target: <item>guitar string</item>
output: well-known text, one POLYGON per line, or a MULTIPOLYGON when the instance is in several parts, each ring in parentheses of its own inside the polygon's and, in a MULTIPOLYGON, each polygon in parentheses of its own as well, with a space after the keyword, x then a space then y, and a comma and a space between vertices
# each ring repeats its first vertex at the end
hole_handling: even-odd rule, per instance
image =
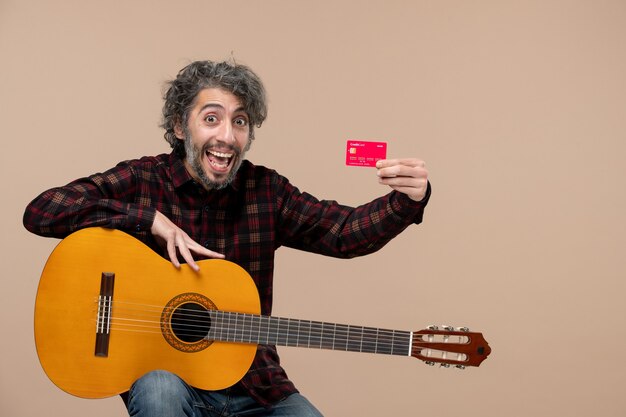
MULTIPOLYGON (((147 330, 138 330, 135 325, 130 324, 112 324, 111 330, 138 333, 146 333, 158 336, 164 334, 173 335, 179 337, 196 337, 197 334, 176 333, 162 330, 158 322, 154 321, 155 326, 144 326, 147 330)), ((446 358, 444 356, 452 352, 436 349, 426 346, 417 346, 411 350, 411 353, 421 356, 424 360, 428 359, 447 359, 448 362, 455 361, 464 362, 467 357, 464 353, 452 353, 458 355, 456 359, 452 357, 446 358), (426 355, 421 353, 425 350, 429 351, 426 355)), ((263 341, 262 338, 253 338, 249 340, 243 338, 227 337, 220 339, 211 339, 212 341, 235 342, 242 342, 266 344, 279 344, 280 336, 276 336, 274 340, 263 341)), ((320 343, 292 343, 294 344, 285 343, 286 346, 305 346, 310 348, 331 349, 328 344, 323 344, 321 340, 320 343)), ((362 352, 394 354, 390 349, 385 350, 381 349, 379 343, 378 348, 370 349, 361 349, 362 352)), ((345 349, 333 348, 335 350, 349 350, 349 345, 344 342, 345 349)), ((398 355, 408 355, 403 352, 398 355)), ((188 342, 190 343, 198 343, 197 342, 188 342)), ((338 346, 342 346, 341 342, 338 346)))
MULTIPOLYGON (((256 315, 245 313, 226 312, 219 310, 208 310, 214 315, 224 315, 262 319, 304 322, 323 326, 328 325, 343 327, 347 332, 340 335, 338 347, 344 346, 345 350, 363 351, 373 353, 381 353, 394 354, 393 349, 395 344, 409 342, 405 340, 381 340, 380 334, 376 334, 376 340, 360 340, 360 349, 350 349, 350 342, 356 342, 350 339, 349 332, 351 328, 392 333, 393 338, 397 332, 408 333, 401 331, 346 325, 336 325, 332 323, 320 322, 256 315), (386 349, 378 349, 386 343, 388 345, 386 349)), ((289 337, 294 335, 291 329, 283 329, 287 333, 281 333, 280 323, 276 323, 278 327, 273 339, 266 337, 266 342, 258 336, 253 338, 250 329, 254 329, 260 335, 261 331, 270 331, 272 327, 245 327, 246 323, 235 323, 235 324, 219 327, 222 337, 214 340, 229 342, 267 343, 280 344, 282 336, 285 345, 289 346, 289 337), (248 338, 243 337, 248 329, 248 338), (227 335, 222 336, 225 328, 227 335), (237 337, 239 331, 241 336, 237 337)), ((161 327, 161 316, 160 307, 128 302, 116 301, 115 304, 127 304, 137 306, 145 306, 149 309, 133 309, 142 313, 154 313, 158 320, 141 320, 112 316, 114 320, 141 322, 149 325, 133 324, 119 324, 114 321, 111 326, 111 330, 149 333, 157 335, 165 333, 181 337, 197 337, 198 333, 188 333, 164 331, 161 327), (148 330, 138 330, 142 327, 148 330)), ((457 361, 462 362, 467 359, 467 355, 463 353, 441 350, 426 346, 409 347, 412 354, 416 354, 425 359, 444 359, 448 361, 457 361), (447 358, 447 354, 458 355, 455 357, 447 358), (424 350, 428 351, 426 355, 421 354, 424 350)), ((312 348, 332 348, 324 344, 323 335, 324 330, 322 326, 320 334, 312 337, 320 337, 319 343, 311 343, 311 335, 310 333, 308 343, 292 343, 293 346, 306 346, 312 348)), ((188 317, 199 317, 204 320, 192 320, 192 322, 206 321, 206 316, 199 315, 197 310, 179 308, 176 310, 190 311, 191 313, 183 314, 188 317)), ((337 333, 334 328, 332 339, 333 343, 332 349, 338 350, 337 345, 337 333)), ((456 344, 465 344, 462 339, 467 336, 461 336, 458 343, 448 342, 451 347, 456 344)), ((407 355, 404 351, 398 354, 407 355)))
MULTIPOLYGON (((336 325, 331 323, 319 322, 305 320, 287 319, 241 313, 235 313, 225 312, 218 310, 211 310, 211 315, 223 315, 236 316, 234 320, 238 321, 240 317, 243 323, 229 324, 222 320, 218 322, 228 324, 220 327, 212 326, 222 331, 225 329, 234 329, 233 331, 241 331, 246 332, 251 330, 271 330, 271 323, 267 323, 264 327, 262 319, 278 321, 282 320, 287 322, 287 329, 283 329, 280 322, 276 324, 278 332, 278 337, 286 335, 280 331, 287 331, 287 336, 297 334, 302 330, 302 324, 304 324, 304 330, 309 330, 309 333, 329 331, 328 326, 333 326, 332 334, 349 337, 348 334, 356 330, 361 329, 361 334, 365 337, 369 336, 376 337, 380 343, 380 336, 396 338, 402 331, 372 328, 349 325, 336 325), (254 319, 262 323, 246 323, 246 319, 254 322, 254 319), (292 321, 299 325, 294 329, 290 324, 292 321)), ((186 314, 187 317, 196 317, 200 320, 186 320, 192 322, 203 323, 199 327, 205 328, 206 319, 206 315, 198 314, 198 310, 189 310, 192 314, 186 314)), ((188 324, 188 327, 194 327, 194 324, 188 324)), ((154 313, 159 311, 153 308, 154 313)), ((370 341, 364 339, 366 343, 370 341)), ((141 320, 134 319, 136 322, 141 320)), ((182 308, 178 310, 186 310, 182 308)))
MULTIPOLYGON (((216 340, 233 341, 279 342, 283 339, 286 344, 306 345, 311 346, 317 345, 326 346, 325 340, 334 340, 336 344, 354 344, 355 342, 346 332, 323 336, 323 329, 314 329, 310 332, 303 332, 301 327, 297 333, 292 330, 277 328, 275 333, 266 334, 272 328, 264 326, 233 325, 229 326, 214 326, 215 330, 208 335, 215 336, 216 340), (293 342, 294 337, 301 336, 293 342)), ((111 330, 139 331, 160 334, 163 330, 160 325, 160 321, 131 319, 113 316, 111 330)), ((365 337, 359 342, 366 349, 378 346, 378 350, 382 350, 387 346, 392 346, 392 340, 383 340, 379 336, 377 340, 373 339, 369 340, 365 337)), ((174 333, 180 337, 191 336, 196 337, 199 333, 190 333, 179 331, 174 333)), ((205 327, 201 326, 188 325, 188 330, 193 331, 193 327, 205 327)), ((169 329, 164 331, 170 333, 169 329)))
MULTIPOLYGON (((315 329, 311 332, 300 329, 297 332, 286 329, 276 328, 277 332, 271 332, 271 327, 257 326, 233 326, 215 326, 213 330, 206 332, 207 336, 218 340, 237 341, 265 341, 269 342, 275 340, 279 343, 282 339, 288 344, 324 345, 326 340, 345 341, 342 343, 355 343, 355 340, 346 333, 342 334, 336 333, 322 337, 322 331, 317 329, 317 335, 315 329)), ((115 323, 113 327, 117 328, 124 327, 129 330, 155 330, 160 328, 159 323, 154 321, 152 326, 146 325, 144 320, 143 324, 123 323, 115 323)), ((186 325, 180 325, 175 332, 178 336, 197 336, 199 332, 205 330, 203 326, 186 325), (198 330, 194 332, 194 327, 198 330)), ((362 341, 358 339, 359 342, 367 348, 371 345, 377 345, 381 348, 387 345, 391 345, 391 341, 381 340, 381 338, 369 340, 365 336, 362 341)))
MULTIPOLYGON (((349 325, 337 324, 324 322, 268 316, 246 313, 230 312, 219 310, 208 310, 201 313, 197 310, 181 308, 173 309, 181 312, 187 311, 191 312, 179 316, 198 318, 198 320, 188 320, 188 321, 205 324, 207 312, 211 316, 220 315, 233 316, 240 317, 244 323, 238 323, 244 327, 251 323, 245 323, 245 319, 252 320, 262 321, 263 319, 271 321, 285 321, 289 324, 291 322, 302 324, 310 324, 312 329, 321 326, 320 330, 324 330, 324 327, 332 326, 338 327, 340 331, 334 330, 334 333, 340 333, 343 329, 347 333, 352 329, 362 329, 365 335, 369 331, 380 336, 382 334, 396 335, 400 333, 409 333, 404 331, 349 325)), ((144 309, 125 309, 128 311, 135 311, 153 313, 160 316, 161 312, 168 309, 146 304, 116 301, 115 304, 124 304, 152 308, 152 310, 144 309)), ((120 310, 119 306, 116 311, 120 310)), ((233 326, 226 326, 228 328, 233 326)))
MULTIPOLYGON (((250 329, 257 329, 260 325, 250 325, 254 323, 246 323, 246 320, 262 322, 263 318, 267 321, 276 321, 278 328, 275 330, 285 330, 289 332, 296 330, 301 330, 303 323, 306 331, 308 323, 310 330, 327 331, 329 326, 333 326, 333 333, 338 334, 342 334, 342 330, 347 334, 353 331, 361 329, 361 334, 380 337, 385 334, 392 337, 396 337, 400 334, 404 333, 408 336, 409 332, 403 331, 350 325, 346 325, 315 321, 267 316, 246 313, 230 312, 219 310, 209 310, 202 312, 191 309, 178 308, 177 311, 187 311, 192 312, 182 315, 186 317, 198 318, 198 320, 187 320, 196 323, 202 323, 201 327, 205 327, 207 313, 214 318, 219 315, 233 317, 234 315, 236 323, 233 325, 228 325, 222 328, 230 329, 234 327, 237 330, 249 328, 250 329), (287 329, 280 329, 281 320, 287 323, 287 329), (300 326, 296 329, 289 325, 292 321, 300 326), (240 318, 243 323, 237 323, 240 318)), ((158 313, 159 317, 162 310, 167 310, 167 308, 145 304, 116 301, 117 304, 125 304, 152 308, 152 310, 144 309, 140 310, 136 309, 134 311, 158 313)), ((449 334, 467 339, 467 336, 456 333, 452 334, 449 332, 441 335, 449 334)), ((225 323, 223 316, 219 323, 225 323)), ((267 323, 271 327, 271 323, 267 323)))
MULTIPOLYGON (((321 322, 256 315, 244 313, 225 312, 218 310, 209 310, 209 316, 227 315, 235 318, 235 323, 229 323, 225 320, 213 317, 219 324, 211 323, 211 331, 214 336, 219 335, 226 341, 257 341, 258 337, 252 338, 253 333, 261 333, 275 330, 271 338, 268 336, 260 339, 267 339, 268 343, 275 340, 288 342, 290 337, 298 337, 308 338, 308 343, 301 344, 312 346, 317 345, 324 346, 324 333, 331 331, 328 327, 332 326, 332 340, 347 345, 356 343, 349 335, 356 336, 355 331, 362 336, 358 342, 367 349, 371 349, 377 346, 377 350, 390 350, 398 343, 408 343, 409 332, 321 322), (287 323, 287 328, 281 327, 281 320, 287 323), (254 325, 245 322, 246 320, 257 321, 254 325), (297 327, 290 326, 291 321, 297 323, 297 327), (275 321, 277 326, 273 326, 268 321, 275 321), (267 321, 266 326, 262 324, 263 318, 267 321), (306 331, 302 337, 302 330, 306 331)), ((113 306, 105 302, 106 307, 114 307, 112 319, 111 329, 130 331, 147 332, 159 334, 163 331, 161 327, 161 312, 169 308, 145 304, 119 301, 115 301, 113 306), (135 307, 125 309, 131 313, 152 314, 155 317, 139 318, 127 318, 114 315, 122 309, 119 305, 125 305, 135 307)), ((206 312, 199 312, 193 309, 177 308, 177 317, 186 318, 186 322, 201 324, 187 324, 190 328, 195 327, 206 328, 206 312)), ((197 333, 187 333, 178 332, 178 336, 191 336, 196 337, 197 333)))
MULTIPOLYGON (((453 361, 464 362, 467 360, 467 354, 436 349, 426 346, 417 346, 411 350, 411 354, 420 357, 424 360, 433 359, 445 359, 449 362, 455 362, 453 361), (446 354, 458 355, 455 357, 445 357, 446 354), (423 354, 421 351, 426 351, 429 353, 423 354)), ((146 333, 158 336, 162 335, 164 332, 160 331, 143 330, 131 329, 118 326, 112 326, 111 329, 117 331, 123 331, 137 333, 146 333)), ((318 344, 292 344, 294 345, 285 344, 288 346, 294 346, 325 349, 331 349, 328 345, 318 344)), ((382 354, 394 354, 390 351, 383 351, 375 349, 377 350, 361 350, 361 352, 377 353, 382 354)), ((242 340, 221 340, 217 339, 211 341, 236 342, 246 342, 242 340)), ((174 334, 169 332, 165 332, 167 334, 172 334, 178 336, 197 336, 194 334, 174 334)), ((264 342, 256 340, 247 342, 252 343, 270 343, 270 341, 264 342)), ((345 349, 334 348, 334 350, 349 350, 347 344, 345 349)), ((409 353, 397 353, 404 356, 409 353)), ((187 342, 192 344, 198 342, 187 342)))

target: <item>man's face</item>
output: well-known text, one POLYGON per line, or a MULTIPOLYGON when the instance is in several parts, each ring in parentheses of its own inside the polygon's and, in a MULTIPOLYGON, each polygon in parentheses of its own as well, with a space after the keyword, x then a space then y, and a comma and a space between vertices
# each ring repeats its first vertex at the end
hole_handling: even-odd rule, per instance
POLYGON ((249 149, 251 142, 249 136, 249 118, 243 107, 241 100, 231 93, 218 88, 208 88, 198 92, 185 129, 178 125, 175 131, 177 138, 184 141, 186 153, 185 166, 193 178, 204 186, 206 190, 224 188, 232 181, 244 158, 245 152, 249 149))

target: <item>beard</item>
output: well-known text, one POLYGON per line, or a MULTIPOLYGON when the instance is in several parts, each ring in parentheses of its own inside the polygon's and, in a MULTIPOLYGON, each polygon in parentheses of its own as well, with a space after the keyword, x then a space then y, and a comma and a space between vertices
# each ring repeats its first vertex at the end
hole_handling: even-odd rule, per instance
MULTIPOLYGON (((246 153, 250 148, 252 140, 250 137, 242 150, 240 147, 233 145, 227 147, 229 151, 233 153, 234 161, 229 162, 233 164, 229 172, 223 179, 217 180, 212 180, 205 171, 202 162, 202 157, 215 145, 210 143, 205 144, 202 148, 197 147, 193 142, 189 133, 185 131, 185 138, 184 142, 186 155, 186 161, 193 171, 197 180, 199 180, 202 186, 208 190, 219 190, 228 186, 234 179, 244 159, 246 153)), ((219 148, 224 151, 224 145, 219 148)))

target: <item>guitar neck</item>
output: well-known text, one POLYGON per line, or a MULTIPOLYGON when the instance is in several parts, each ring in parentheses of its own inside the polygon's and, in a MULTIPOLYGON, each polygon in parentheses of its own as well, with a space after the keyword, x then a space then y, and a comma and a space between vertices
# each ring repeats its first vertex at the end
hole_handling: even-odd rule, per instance
POLYGON ((228 342, 263 344, 348 351, 405 356, 411 356, 412 332, 340 324, 305 320, 212 310, 208 312, 211 322, 211 327, 206 339, 228 342))

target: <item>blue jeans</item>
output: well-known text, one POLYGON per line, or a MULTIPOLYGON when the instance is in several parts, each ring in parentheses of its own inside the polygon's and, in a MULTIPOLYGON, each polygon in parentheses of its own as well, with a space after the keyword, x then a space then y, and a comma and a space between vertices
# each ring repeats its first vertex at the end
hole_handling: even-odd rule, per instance
POLYGON ((165 371, 153 371, 143 376, 133 384, 127 398, 127 408, 130 416, 137 417, 240 417, 246 416, 263 417, 267 416, 276 417, 322 417, 321 413, 303 396, 299 394, 293 394, 268 409, 261 406, 248 396, 233 392, 229 389, 218 391, 206 391, 192 388, 176 375, 165 371))

